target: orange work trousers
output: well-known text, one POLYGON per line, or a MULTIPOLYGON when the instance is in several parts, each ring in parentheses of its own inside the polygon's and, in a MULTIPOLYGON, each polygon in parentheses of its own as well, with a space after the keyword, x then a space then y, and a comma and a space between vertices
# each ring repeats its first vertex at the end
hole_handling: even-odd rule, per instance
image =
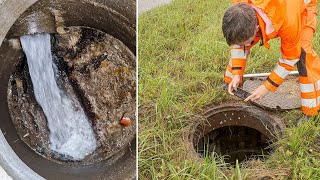
POLYGON ((317 115, 319 110, 320 94, 320 60, 316 52, 313 50, 312 45, 313 36, 316 30, 316 26, 317 22, 316 18, 317 10, 316 11, 317 0, 311 0, 310 4, 307 4, 303 11, 301 15, 302 30, 301 37, 301 42, 302 52, 300 60, 297 64, 298 69, 299 73, 300 89, 301 104, 303 113, 310 116, 317 115))

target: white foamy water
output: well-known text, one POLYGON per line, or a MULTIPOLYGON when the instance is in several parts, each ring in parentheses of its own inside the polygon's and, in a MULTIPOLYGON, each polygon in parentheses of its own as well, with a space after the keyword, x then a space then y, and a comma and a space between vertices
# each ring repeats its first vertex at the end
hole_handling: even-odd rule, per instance
POLYGON ((75 160, 81 160, 87 155, 93 152, 96 148, 97 144, 94 132, 79 102, 75 99, 71 99, 66 93, 59 89, 55 78, 54 69, 54 64, 52 58, 50 36, 49 34, 38 34, 34 35, 28 35, 20 37, 21 43, 24 51, 26 55, 29 68, 29 72, 32 80, 34 92, 37 101, 42 108, 47 118, 49 130, 50 130, 50 146, 53 151, 70 156, 75 160))

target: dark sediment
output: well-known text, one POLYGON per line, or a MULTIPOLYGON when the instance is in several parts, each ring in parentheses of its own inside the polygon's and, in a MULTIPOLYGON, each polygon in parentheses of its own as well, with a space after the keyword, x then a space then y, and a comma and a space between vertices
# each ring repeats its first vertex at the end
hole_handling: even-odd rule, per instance
POLYGON ((28 71, 26 59, 23 54, 19 60, 9 82, 8 97, 9 108, 13 122, 22 140, 38 153, 47 158, 60 163, 75 163, 88 164, 100 161, 110 157, 121 151, 125 146, 126 148, 134 137, 136 121, 135 120, 135 92, 136 88, 135 75, 135 57, 127 47, 118 40, 109 35, 97 30, 81 27, 70 27, 65 29, 66 34, 56 34, 52 36, 52 52, 57 69, 58 85, 71 96, 77 97, 82 104, 92 125, 95 132, 98 143, 98 147, 95 152, 89 155, 82 162, 73 162, 65 161, 65 157, 51 152, 49 145, 49 133, 45 116, 41 108, 37 103, 34 97, 32 83, 28 71), (129 117, 133 123, 128 127, 124 127, 119 124, 123 116, 129 117))

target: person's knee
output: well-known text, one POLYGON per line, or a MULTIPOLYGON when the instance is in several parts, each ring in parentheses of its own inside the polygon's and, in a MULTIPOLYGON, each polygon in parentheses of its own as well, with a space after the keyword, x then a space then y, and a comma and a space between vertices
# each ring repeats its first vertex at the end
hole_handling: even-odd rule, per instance
POLYGON ((301 46, 305 51, 307 53, 311 53, 312 51, 312 42, 314 33, 313 29, 309 27, 304 27, 306 28, 303 28, 301 35, 301 46))

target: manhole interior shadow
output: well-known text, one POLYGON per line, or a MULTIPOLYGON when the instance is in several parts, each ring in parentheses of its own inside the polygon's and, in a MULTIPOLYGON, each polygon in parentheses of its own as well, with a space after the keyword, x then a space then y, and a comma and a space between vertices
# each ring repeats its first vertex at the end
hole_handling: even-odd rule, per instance
POLYGON ((268 138, 257 130, 248 127, 242 126, 226 126, 212 131, 201 138, 195 146, 196 151, 203 157, 210 156, 214 152, 222 156, 225 156, 225 161, 229 163, 234 164, 238 158, 239 163, 240 162, 253 157, 264 156, 262 155, 268 154, 270 149, 268 147, 270 139, 268 138))
POLYGON ((256 158, 260 156, 269 154, 271 151, 270 144, 276 140, 276 137, 282 136, 282 125, 281 120, 258 108, 242 104, 230 104, 228 105, 224 105, 209 109, 203 114, 206 120, 202 123, 197 123, 192 126, 189 137, 190 145, 194 154, 199 157, 202 158, 212 155, 213 152, 224 157, 225 162, 232 164, 235 164, 236 160, 240 162, 252 158, 256 158))

